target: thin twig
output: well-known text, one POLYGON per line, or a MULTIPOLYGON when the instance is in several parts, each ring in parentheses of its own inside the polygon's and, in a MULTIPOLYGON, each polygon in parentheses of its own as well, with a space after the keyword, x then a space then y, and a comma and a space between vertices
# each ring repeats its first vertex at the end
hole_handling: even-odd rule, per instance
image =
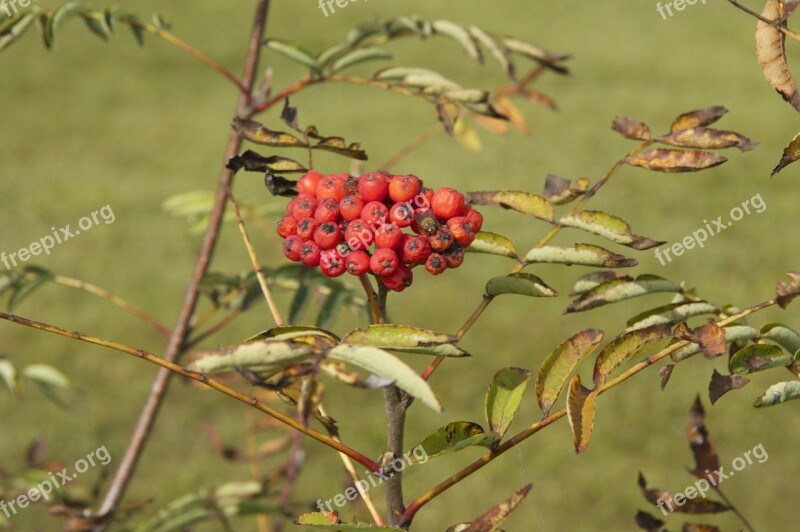
POLYGON ((740 520, 747 529, 751 532, 755 532, 754 528, 740 511, 722 491, 718 485, 714 485, 713 488, 717 494, 729 508, 740 520))
POLYGON ((84 281, 60 275, 54 275, 53 282, 60 285, 79 289, 108 300, 114 304, 124 309, 152 326, 167 339, 170 337, 171 331, 152 316, 118 296, 105 289, 84 281))
POLYGON ((797 33, 789 29, 783 25, 784 21, 778 20, 771 20, 767 19, 756 12, 751 10, 745 6, 739 4, 737 0, 728 0, 731 4, 761 21, 771 26, 773 26, 780 31, 798 41, 800 41, 800 34, 797 33))
POLYGON ((400 161, 406 157, 412 152, 420 147, 437 135, 443 131, 443 127, 440 123, 436 123, 402 148, 394 155, 382 165, 378 167, 379 169, 388 170, 395 166, 400 161))

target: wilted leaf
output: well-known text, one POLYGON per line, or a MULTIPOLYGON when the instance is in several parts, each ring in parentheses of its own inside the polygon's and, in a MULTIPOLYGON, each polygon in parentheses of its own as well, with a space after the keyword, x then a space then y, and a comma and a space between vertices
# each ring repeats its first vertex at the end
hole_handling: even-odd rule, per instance
POLYGON ((586 210, 560 219, 558 224, 583 230, 601 236, 619 244, 639 250, 645 250, 665 243, 661 241, 656 241, 649 238, 632 234, 630 225, 619 217, 600 211, 586 210))
POLYGON ((775 175, 784 168, 800 159, 800 133, 795 136, 785 148, 778 164, 771 173, 771 177, 775 175))
POLYGON ((577 453, 579 454, 585 451, 590 441, 593 430, 595 411, 595 403, 597 395, 596 390, 589 390, 582 385, 579 375, 574 375, 570 385, 567 403, 567 414, 573 436, 573 442, 577 453))
POLYGON ((681 292, 680 286, 671 281, 653 275, 643 274, 634 279, 626 276, 598 285, 585 292, 568 306, 567 313, 585 311, 590 309, 644 295, 662 292, 681 292))
POLYGON ((442 356, 458 357, 469 356, 469 354, 455 345, 458 341, 457 337, 450 335, 438 333, 428 330, 402 325, 372 325, 365 329, 357 329, 350 332, 342 339, 342 343, 358 345, 369 345, 397 351, 442 356))
POLYGON ((574 335, 563 342, 546 358, 541 367, 536 380, 536 393, 538 402, 544 416, 548 415, 550 409, 557 399, 578 363, 587 355, 594 351, 604 337, 603 332, 597 329, 586 329, 574 335))
POLYGON ((629 139, 646 141, 651 139, 651 135, 649 127, 642 122, 622 116, 617 116, 612 123, 612 129, 629 139))
POLYGON ((481 205, 493 205, 513 210, 547 221, 553 221, 553 208, 551 203, 541 196, 527 192, 508 190, 498 190, 496 191, 474 192, 467 193, 467 199, 469 203, 481 205))
POLYGON ((701 352, 709 359, 713 359, 726 353, 727 342, 725 332, 720 326, 713 322, 709 322, 698 330, 690 330, 685 323, 679 324, 675 331, 675 337, 695 343, 699 345, 701 352))
POLYGON ((675 364, 668 364, 659 369, 660 380, 661 378, 660 386, 662 391, 664 390, 670 379, 673 371, 675 367, 675 364))
POLYGON ((517 129, 521 134, 528 135, 530 132, 530 128, 523 114, 510 98, 503 96, 495 98, 492 104, 496 111, 508 118, 508 119, 517 129))
POLYGON ((294 43, 275 39, 267 39, 263 42, 266 47, 276 51, 295 62, 300 64, 314 71, 318 71, 319 67, 316 60, 311 53, 294 43))
POLYGON ((218 349, 196 360, 189 366, 191 370, 203 373, 217 373, 233 371, 239 368, 245 368, 255 372, 263 372, 284 367, 295 363, 310 357, 313 352, 308 345, 286 341, 271 339, 250 342, 235 346, 218 349))
POLYGON ((304 141, 289 133, 284 132, 272 131, 256 121, 242 119, 237 117, 232 121, 232 128, 244 138, 258 144, 267 145, 273 147, 309 147, 304 141))
POLYGON ((665 524, 665 522, 660 520, 648 513, 641 510, 637 512, 635 519, 637 526, 641 529, 650 532, 660 532, 665 524))
POLYGON ((514 294, 525 295, 535 297, 556 297, 559 293, 547 285, 538 277, 534 275, 526 273, 518 273, 505 276, 492 278, 487 282, 486 289, 486 294, 492 297, 504 294, 514 294))
POLYGON ((716 403, 716 401, 729 391, 742 388, 750 382, 750 380, 740 375, 726 375, 720 374, 715 368, 714 370, 709 385, 709 397, 712 405, 716 403))
POLYGON ((439 429, 412 448, 411 453, 408 457, 411 462, 418 461, 415 451, 418 447, 424 450, 424 457, 432 458, 458 451, 473 446, 479 446, 491 449, 500 439, 500 435, 494 432, 486 433, 480 425, 471 422, 461 421, 447 424, 439 429))
POLYGON ((460 115, 460 108, 457 104, 450 101, 445 101, 437 104, 437 109, 440 122, 442 123, 447 133, 452 135, 454 131, 455 125, 460 115))
POLYGON ((780 281, 777 284, 776 290, 777 302, 781 309, 785 309, 794 298, 800 296, 800 272, 788 272, 787 274, 792 280, 788 282, 780 281))
POLYGON ((676 132, 688 129, 703 127, 710 125, 718 120, 728 112, 727 108, 720 106, 713 106, 713 107, 695 110, 682 114, 675 119, 671 126, 671 132, 676 132))
POLYGON ((630 259, 601 247, 588 244, 578 243, 572 248, 545 246, 532 249, 525 257, 526 263, 550 263, 570 265, 578 265, 596 267, 619 268, 636 266, 639 262, 634 259, 630 259))
MULTIPOLYGON (((756 50, 758 61, 762 68, 766 79, 779 94, 797 110, 800 111, 800 94, 789 70, 785 53, 785 37, 778 27, 758 20, 756 30, 756 50)), ((781 25, 785 26, 783 14, 783 2, 778 0, 767 0, 760 16, 770 21, 778 21, 781 25)))
POLYGON ((566 68, 558 64, 571 57, 567 54, 563 54, 551 52, 526 42, 510 38, 505 38, 501 40, 505 47, 512 52, 517 53, 537 61, 558 73, 565 74, 569 72, 566 68))
POLYGON ((558 205, 566 204, 581 196, 587 191, 589 184, 589 180, 585 178, 580 178, 576 180, 574 188, 571 185, 571 181, 549 173, 546 177, 544 186, 543 197, 553 204, 558 205))
POLYGON ((723 512, 729 510, 729 507, 721 503, 702 497, 688 498, 684 497, 682 505, 677 504, 676 500, 670 492, 659 489, 648 489, 645 478, 639 473, 638 483, 646 500, 655 505, 661 504, 666 509, 682 513, 696 514, 715 513, 723 512))
POLYGON ((483 30, 476 26, 470 26, 469 31, 472 36, 482 45, 487 48, 495 59, 500 65, 504 71, 510 78, 515 79, 516 75, 515 66, 511 60, 509 51, 498 43, 495 39, 490 36, 483 30))
POLYGON ((518 368, 504 368, 496 373, 486 395, 485 406, 485 412, 490 431, 496 432, 501 439, 508 429, 517 412, 531 375, 530 371, 518 368))
POLYGON ((687 436, 695 461, 695 469, 689 472, 701 479, 712 478, 715 486, 719 481, 719 477, 716 473, 720 468, 720 462, 713 443, 704 424, 705 413, 699 395, 698 395, 695 400, 691 409, 687 426, 687 436))
POLYGON ((705 314, 713 314, 718 310, 716 306, 704 301, 680 301, 682 302, 673 303, 648 310, 628 320, 627 325, 629 330, 634 330, 660 323, 669 323, 671 324, 683 321, 693 317, 705 314))
POLYGON ((669 336, 672 328, 667 324, 659 324, 646 328, 624 333, 614 339, 601 351, 596 360, 593 375, 594 382, 597 388, 605 383, 608 376, 617 368, 634 357, 640 354, 657 342, 669 336))
POLYGON ((723 149, 732 147, 736 147, 742 151, 748 151, 753 149, 758 146, 758 143, 736 132, 707 128, 697 127, 699 128, 684 129, 658 138, 657 140, 662 143, 680 147, 706 149, 723 149))
MULTIPOLYGON (((753 339, 759 336, 759 331, 749 326, 731 325, 723 328, 727 343, 731 344, 735 342, 745 342, 753 339)), ((675 351, 670 356, 674 362, 680 362, 700 352, 700 345, 693 343, 675 351)))
POLYGON ((727 161, 725 157, 711 152, 700 150, 683 150, 656 148, 641 154, 626 157, 625 162, 630 165, 645 168, 650 170, 669 173, 688 172, 698 171, 717 166, 727 161))
POLYGON ((481 532, 497 530, 499 526, 519 504, 525 498, 532 488, 532 484, 529 484, 513 494, 507 499, 491 508, 472 522, 470 526, 464 529, 464 532, 481 532))
POLYGON ((759 408, 772 406, 792 400, 800 398, 800 381, 789 381, 775 384, 766 389, 763 395, 754 402, 754 407, 759 408))
POLYGON ((320 150, 332 152, 353 159, 364 161, 368 159, 366 152, 362 150, 359 143, 353 143, 347 144, 343 138, 339 137, 325 137, 320 140, 314 145, 311 148, 315 150, 320 150))
POLYGON ((793 354, 785 351, 780 347, 772 344, 756 344, 754 345, 749 345, 736 352, 730 360, 729 365, 731 371, 739 375, 748 374, 773 368, 774 367, 787 366, 793 363, 794 359, 793 354))
POLYGON ((467 251, 497 255, 516 259, 518 258, 515 246, 508 238, 502 235, 494 233, 481 231, 475 234, 475 239, 471 245, 467 247, 467 251))
POLYGON ((393 380, 396 386, 405 391, 438 413, 443 413, 443 407, 434 394, 428 383, 424 380, 412 369, 395 356, 379 348, 370 346, 359 346, 342 344, 330 350, 328 356, 333 359, 350 363, 361 367, 378 376, 393 380))
POLYGON ((243 168, 247 171, 260 172, 264 172, 270 170, 274 172, 293 173, 303 173, 308 171, 301 163, 289 158, 278 156, 265 157, 251 150, 248 150, 240 155, 237 155, 231 158, 226 166, 235 172, 243 168))

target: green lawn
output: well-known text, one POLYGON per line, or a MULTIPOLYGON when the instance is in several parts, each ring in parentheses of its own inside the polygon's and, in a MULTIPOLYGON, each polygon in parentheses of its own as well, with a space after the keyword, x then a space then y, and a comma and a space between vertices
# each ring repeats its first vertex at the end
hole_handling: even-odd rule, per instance
MULTIPOLYGON (((350 26, 375 18, 410 13, 474 24, 573 55, 570 77, 544 76, 536 87, 558 100, 558 113, 523 103, 533 134, 498 137, 482 130, 483 152, 471 153, 442 135, 427 143, 395 169, 420 175, 431 186, 453 185, 466 190, 516 188, 540 192, 546 174, 595 179, 635 145, 608 129, 615 114, 638 118, 661 134, 679 112, 724 104, 731 112, 718 124, 762 142, 754 152, 726 151, 729 163, 699 174, 658 174, 630 168, 622 170, 589 206, 624 217, 637 233, 674 243, 758 193, 768 206, 664 267, 651 253, 618 248, 641 262, 634 272, 660 275, 694 286, 710 301, 748 306, 769 297, 786 271, 797 269, 796 166, 768 179, 785 143, 798 131, 796 116, 765 82, 753 52, 754 21, 723 2, 696 4, 664 21, 652 1, 562 2, 385 0, 354 4, 326 18, 313 2, 273 1, 268 35, 300 41, 313 51, 342 39, 350 26)), ((161 202, 178 193, 215 187, 236 98, 234 89, 185 53, 151 37, 141 49, 125 30, 105 45, 75 21, 61 32, 54 51, 45 51, 34 30, 0 56, 0 251, 12 252, 108 203, 117 219, 58 247, 35 263, 52 271, 98 284, 148 310, 168 326, 174 324, 200 242, 183 221, 163 213, 161 202)), ((707 424, 724 465, 761 442, 771 458, 725 482, 724 491, 759 530, 787 530, 797 521, 792 505, 775 503, 795 497, 800 465, 795 443, 800 436, 795 404, 755 411, 750 403, 782 374, 759 374, 748 387, 708 407, 707 386, 713 364, 697 358, 678 367, 664 393, 654 368, 599 399, 594 437, 585 455, 575 456, 566 419, 558 422, 430 503, 416 518, 415 530, 439 530, 472 518, 530 481, 535 489, 505 525, 506 530, 580 530, 633 529, 637 509, 658 512, 639 493, 635 479, 641 470, 651 485, 679 492, 695 480, 684 469, 693 463, 684 433, 688 409, 699 392, 707 405, 707 424)), ((11 473, 21 467, 28 444, 41 435, 49 441, 51 456, 70 463, 105 444, 117 467, 155 372, 154 367, 114 352, 2 323, 0 352, 20 366, 33 362, 52 364, 65 372, 79 389, 68 410, 59 409, 31 387, 18 400, 0 391, 0 464, 11 473)), ((658 295, 582 314, 562 315, 572 283, 586 268, 529 267, 563 295, 554 300, 509 297, 494 303, 462 342, 473 358, 448 361, 431 381, 447 410, 440 418, 418 406, 411 410, 406 440, 413 445, 447 421, 482 420, 484 392, 494 371, 510 365, 537 370, 545 356, 565 338, 584 328, 598 327, 615 336, 630 316, 669 300, 658 295)), ((223 396, 175 382, 127 500, 157 499, 147 513, 184 493, 249 476, 248 466, 221 463, 201 429, 211 419, 229 444, 244 448, 243 407, 223 396)), ((434 109, 414 100, 368 88, 339 85, 312 88, 293 98, 303 124, 316 124, 321 132, 361 141, 375 167, 435 122, 434 109)), ((479 302, 484 281, 510 267, 502 258, 470 255, 462 268, 437 278, 419 274, 415 285, 389 303, 393 321, 455 332, 479 302)), ((21 315, 162 353, 161 336, 108 303, 64 287, 47 286, 15 310, 21 315)), ((148 0, 127 4, 143 15, 158 11, 173 23, 173 31, 237 73, 241 72, 252 4, 194 0, 191 9, 148 0)), ((376 457, 383 448, 384 415, 380 392, 346 389, 329 382, 326 405, 348 443, 376 457)), ((395 43, 396 64, 435 68, 467 86, 492 88, 505 82, 494 62, 478 67, 451 41, 395 43)), ((343 476, 337 456, 311 441, 296 500, 309 502, 341 493, 343 476)), ((410 469, 405 487, 409 501, 481 455, 481 450, 469 449, 410 469)), ((484 229, 507 234, 525 252, 548 228, 530 218, 486 208, 484 229)), ((249 262, 235 226, 227 225, 212 269, 227 272, 247 271, 249 262)), ((208 348, 238 341, 271 325, 263 304, 206 344, 208 348)), ((0 524, 14 530, 51 530, 60 525, 39 504, 0 524)), ((273 53, 264 55, 279 88, 302 76, 302 69, 273 53)), ((268 197, 258 174, 242 174, 236 185, 237 197, 255 204, 268 197)), ((257 251, 267 265, 283 264, 276 237, 256 238, 257 251)), ((512 431, 539 418, 532 386, 512 431)), ((778 320, 799 326, 794 307, 787 312, 769 311, 750 319, 756 325, 778 320)), ((731 513, 699 519, 733 531, 742 527, 731 513)), ((348 171, 345 160, 323 156, 317 163, 326 172, 348 171)), ((334 327, 341 334, 362 323, 346 312, 334 327)), ((554 242, 604 241, 565 230, 554 242)), ((362 506, 350 505, 341 516, 369 518, 362 506)), ((260 118, 271 127, 281 127, 276 112, 260 118)), ((256 530, 255 520, 239 522, 236 530, 256 530)), ((80 485, 89 490, 97 470, 87 473, 80 485)), ((685 520, 673 515, 667 527, 677 529, 685 520)), ((281 308, 288 308, 290 294, 280 293, 281 308)), ((421 371, 426 361, 411 360, 421 371)))

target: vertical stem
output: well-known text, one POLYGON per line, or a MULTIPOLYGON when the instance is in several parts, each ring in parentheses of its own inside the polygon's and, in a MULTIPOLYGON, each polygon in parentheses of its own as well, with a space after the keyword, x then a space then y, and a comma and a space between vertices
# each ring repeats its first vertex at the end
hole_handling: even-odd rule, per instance
MULTIPOLYGON (((189 324, 193 315, 199 295, 199 286, 209 267, 218 238, 227 198, 227 191, 233 179, 233 173, 224 166, 230 158, 238 153, 242 140, 239 134, 232 131, 229 138, 213 208, 192 277, 183 302, 176 325, 172 332, 165 356, 169 363, 178 359, 190 330, 189 324)), ((95 529, 99 531, 105 530, 110 518, 122 499, 132 478, 167 392, 172 372, 166 369, 161 369, 156 376, 127 448, 98 512, 104 521, 95 529)), ((250 37, 242 84, 248 90, 238 97, 237 112, 246 108, 254 82, 260 56, 261 44, 271 0, 258 0, 250 37)))

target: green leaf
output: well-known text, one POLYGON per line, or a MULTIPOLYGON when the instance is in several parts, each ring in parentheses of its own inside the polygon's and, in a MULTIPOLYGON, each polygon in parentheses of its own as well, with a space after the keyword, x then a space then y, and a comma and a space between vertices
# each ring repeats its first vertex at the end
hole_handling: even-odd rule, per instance
POLYGON ((502 41, 504 46, 509 50, 535 60, 541 63, 559 73, 565 73, 569 72, 566 68, 557 64, 569 58, 568 54, 559 54, 548 51, 529 43, 517 39, 509 38, 504 38, 502 41))
POLYGON ((537 297, 556 297, 558 292, 544 283, 540 278, 534 275, 526 273, 517 273, 506 276, 491 278, 486 285, 486 292, 488 296, 493 297, 504 294, 516 294, 537 297))
POLYGON ((434 432, 414 447, 407 455, 411 464, 418 461, 415 450, 420 449, 424 451, 425 460, 454 452, 473 446, 491 448, 501 439, 499 434, 492 432, 486 433, 480 425, 470 422, 461 421, 450 423, 434 432))
POLYGON ((48 271, 35 266, 29 266, 24 269, 24 274, 17 282, 13 293, 8 303, 9 310, 14 310, 19 304, 36 290, 53 279, 53 275, 48 271))
POLYGON ((652 275, 644 274, 634 279, 626 276, 599 285, 584 293, 567 307, 567 313, 584 311, 605 305, 649 294, 663 292, 681 292, 680 286, 671 281, 652 275))
POLYGON ((373 346, 396 351, 440 356, 459 357, 469 356, 469 354, 455 345, 458 341, 457 337, 450 335, 438 333, 428 330, 402 325, 372 325, 365 329, 356 329, 345 335, 342 342, 348 344, 373 346))
POLYGON ((85 16, 83 20, 89 30, 104 41, 108 41, 112 31, 111 27, 109 26, 105 17, 85 16))
POLYGON ((518 368, 504 368, 496 373, 486 395, 485 404, 485 412, 490 431, 496 432, 501 439, 508 429, 518 410, 526 389, 527 383, 531 376, 531 371, 518 368))
POLYGON ((773 368, 773 367, 788 366, 793 363, 794 359, 793 354, 785 351, 779 346, 768 344, 758 344, 754 345, 749 345, 737 351, 729 361, 729 366, 732 373, 744 375, 773 368))
POLYGON ((64 403, 59 394, 60 391, 69 390, 71 386, 68 378, 59 370, 47 364, 31 364, 22 369, 22 375, 29 380, 37 384, 42 390, 45 395, 58 404, 63 405, 64 403))
POLYGON ((83 6, 78 2, 69 2, 59 8, 58 8, 48 20, 46 31, 46 40, 49 44, 48 47, 52 45, 57 32, 66 20, 84 11, 83 6))
POLYGON ((518 259, 517 251, 512 241, 503 235, 489 232, 481 231, 475 234, 475 239, 466 251, 489 254, 508 257, 514 259, 518 259))
POLYGON ((763 395, 754 401, 754 407, 759 408, 772 406, 796 399, 800 398, 800 381, 789 381, 775 384, 767 388, 763 395))
POLYGON ((426 93, 439 94, 449 91, 462 89, 462 86, 447 78, 440 73, 429 69, 412 67, 391 67, 377 72, 374 76, 376 80, 390 82, 394 82, 404 86, 415 87, 426 89, 426 93))
POLYGON ((578 363, 586 356, 595 350, 604 337, 604 333, 597 329, 586 329, 570 337, 557 347, 544 361, 537 376, 536 383, 536 393, 538 402, 544 416, 548 415, 550 409, 558 398, 578 363))
POLYGON ((405 391, 438 413, 443 413, 443 407, 434 394, 428 383, 424 380, 412 369, 395 356, 377 347, 342 344, 333 348, 328 354, 330 358, 353 364, 363 368, 377 376, 393 380, 396 386, 405 391))
POLYGON ((343 303, 350 297, 346 290, 336 290, 327 296, 321 308, 316 322, 317 326, 324 329, 332 325, 334 322, 343 303))
POLYGON ((274 50, 295 62, 300 64, 316 72, 319 70, 319 66, 312 54, 297 44, 286 41, 275 39, 268 39, 263 42, 267 48, 274 50))
POLYGON ((28 30, 37 17, 36 13, 30 12, 25 13, 21 12, 11 18, 4 24, 0 28, 0 50, 7 48, 28 30))
POLYGON ((671 326, 667 324, 658 324, 642 329, 624 333, 614 339, 601 351, 596 360, 593 375, 594 382, 597 387, 601 386, 612 372, 623 364, 652 346, 661 340, 671 336, 671 326))
POLYGON ((467 104, 480 104, 488 102, 490 95, 487 91, 476 89, 459 89, 445 92, 441 97, 454 101, 467 104))
POLYGON ((12 394, 16 394, 18 384, 16 370, 13 364, 10 360, 0 357, 0 377, 6 385, 9 390, 12 394))
POLYGON ((462 25, 446 20, 435 20, 430 23, 435 33, 447 36, 459 43, 471 57, 480 63, 483 63, 483 56, 475 41, 468 31, 462 25))
POLYGON ((352 45, 348 43, 339 43, 323 50, 316 56, 316 62, 320 68, 324 68, 328 67, 329 63, 352 49, 352 45))
POLYGON ((390 60, 394 57, 389 53, 382 49, 373 47, 374 48, 364 48, 354 50, 338 58, 331 67, 331 73, 335 74, 353 66, 370 61, 383 60, 390 60))
MULTIPOLYGON (((730 325, 723 328, 726 338, 728 344, 735 342, 744 342, 759 337, 759 331, 750 326, 730 325)), ((700 346, 695 343, 691 344, 676 351, 670 355, 671 359, 675 362, 680 362, 700 352, 700 346)))
POLYGON ((361 532, 367 532, 391 530, 399 531, 400 529, 388 527, 382 527, 364 523, 354 523, 350 524, 344 523, 330 524, 329 517, 319 512, 302 514, 294 523, 298 525, 304 525, 313 528, 322 528, 334 530, 357 530, 361 532))
POLYGON ((632 318, 627 322, 628 330, 634 330, 643 328, 660 323, 668 323, 672 324, 687 320, 693 317, 706 314, 713 314, 717 312, 717 307, 705 301, 684 301, 673 303, 648 310, 632 318))
POLYGON ((507 49, 499 45, 496 40, 479 27, 472 25, 469 29, 471 35, 482 45, 487 48, 500 65, 506 74, 512 79, 516 78, 515 66, 511 59, 511 54, 507 49))
POLYGON ((498 190, 496 191, 487 191, 471 192, 467 193, 467 198, 469 203, 481 205, 492 205, 514 210, 546 221, 553 221, 553 205, 542 196, 528 192, 508 190, 498 190))
POLYGON ((770 323, 761 327, 760 334, 762 337, 773 341, 791 353, 797 353, 800 349, 800 334, 782 324, 776 323, 770 323))
POLYGON ((260 340, 272 339, 279 340, 289 340, 300 337, 311 336, 318 336, 323 338, 332 343, 339 343, 339 338, 331 332, 318 327, 295 325, 276 327, 261 332, 245 340, 244 343, 252 342, 260 340))
POLYGON ((641 236, 632 234, 630 225, 620 218, 601 211, 583 211, 576 214, 560 218, 559 223, 564 226, 580 229, 606 238, 616 243, 640 250, 645 250, 666 243, 641 236))
POLYGON ((639 262, 620 255, 598 246, 587 244, 577 243, 574 248, 569 248, 553 246, 545 246, 532 249, 525 257, 526 263, 548 263, 597 267, 619 268, 636 266, 639 262))
POLYGON ((249 369, 255 372, 265 372, 290 365, 312 356, 313 352, 308 345, 280 340, 272 339, 270 340, 262 340, 224 348, 216 350, 192 362, 188 367, 193 371, 204 373, 217 373, 233 371, 240 367, 249 369))

